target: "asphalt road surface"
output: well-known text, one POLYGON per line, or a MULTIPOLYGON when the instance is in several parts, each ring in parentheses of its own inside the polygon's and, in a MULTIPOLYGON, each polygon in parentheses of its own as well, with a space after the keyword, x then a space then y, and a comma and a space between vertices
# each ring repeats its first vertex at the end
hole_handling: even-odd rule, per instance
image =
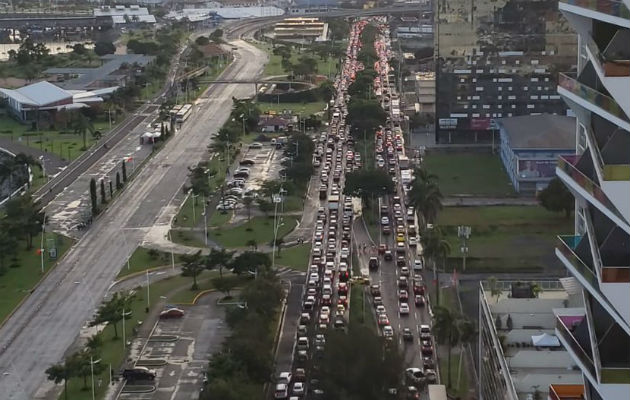
MULTIPOLYGON (((137 246, 163 209, 179 191, 187 176, 189 166, 193 166, 204 155, 213 135, 229 116, 233 97, 239 98, 253 95, 253 85, 213 85, 182 130, 150 161, 129 186, 72 249, 0 330, 0 392, 3 400, 28 400, 42 398, 54 386, 45 379, 45 369, 62 359, 67 348, 73 343, 81 327, 89 321, 121 266, 137 246)), ((255 47, 242 41, 236 41, 235 61, 223 74, 222 79, 250 79, 260 74, 266 55, 255 47)))

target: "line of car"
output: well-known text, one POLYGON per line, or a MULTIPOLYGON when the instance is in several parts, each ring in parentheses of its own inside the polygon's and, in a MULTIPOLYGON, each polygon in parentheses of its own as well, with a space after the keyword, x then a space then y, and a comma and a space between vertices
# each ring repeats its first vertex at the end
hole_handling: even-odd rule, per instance
MULTIPOLYGON (((386 244, 379 244, 378 255, 383 257, 385 267, 397 268, 397 278, 393 288, 389 286, 382 288, 378 285, 371 285, 371 290, 377 321, 382 330, 383 336, 393 338, 395 332, 391 325, 381 298, 381 290, 396 290, 398 303, 398 315, 405 319, 410 313, 410 288, 413 294, 413 301, 416 307, 423 309, 427 305, 426 288, 422 275, 423 268, 422 247, 415 223, 416 219, 415 210, 407 204, 412 176, 404 149, 404 141, 400 124, 400 116, 395 107, 399 100, 395 92, 395 86, 389 83, 390 67, 388 61, 390 57, 389 29, 385 24, 385 19, 377 18, 380 22, 380 33, 375 42, 375 48, 380 60, 374 65, 379 75, 375 78, 374 85, 375 94, 379 97, 383 106, 389 113, 388 121, 385 127, 376 132, 375 137, 376 166, 387 170, 396 185, 397 194, 385 199, 380 206, 381 227, 382 233, 386 238, 394 232, 394 249, 389 249, 386 244)), ((422 359, 422 368, 412 367, 405 370, 406 391, 408 399, 420 398, 419 388, 428 383, 435 383, 438 379, 435 369, 433 338, 429 324, 417 324, 419 349, 411 348, 413 352, 418 351, 422 359)), ((415 336, 413 330, 405 326, 400 334, 405 343, 415 343, 415 336)), ((371 258, 370 266, 380 266, 380 260, 375 257, 375 262, 371 258)))
POLYGON ((347 114, 347 88, 350 83, 350 72, 357 68, 356 58, 358 51, 356 45, 364 23, 354 23, 352 27, 346 60, 342 72, 335 82, 337 94, 328 131, 321 134, 317 141, 313 159, 313 167, 320 168, 320 199, 327 200, 326 207, 319 207, 313 235, 313 242, 302 305, 302 311, 297 329, 292 372, 281 372, 277 378, 274 394, 275 399, 298 399, 308 394, 314 398, 323 398, 324 394, 315 375, 319 370, 318 360, 324 353, 326 341, 326 334, 330 324, 335 329, 346 329, 349 301, 349 282, 351 271, 351 228, 353 217, 352 197, 342 196, 344 171, 361 166, 360 156, 353 151, 354 143, 345 124, 345 118, 347 114), (307 375, 312 378, 307 383, 307 375))

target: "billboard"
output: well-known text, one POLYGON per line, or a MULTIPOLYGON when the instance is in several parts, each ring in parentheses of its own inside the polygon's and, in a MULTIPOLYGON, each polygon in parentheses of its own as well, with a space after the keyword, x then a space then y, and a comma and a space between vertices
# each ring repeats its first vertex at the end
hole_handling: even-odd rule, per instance
POLYGON ((440 130, 441 129, 455 129, 457 128, 458 120, 457 118, 440 118, 438 121, 440 130))
POLYGON ((471 118, 470 121, 470 129, 475 130, 487 130, 491 129, 490 127, 491 123, 491 119, 489 118, 471 118))
POLYGON ((518 159, 518 177, 521 179, 528 179, 551 178, 555 177, 556 159, 518 159))

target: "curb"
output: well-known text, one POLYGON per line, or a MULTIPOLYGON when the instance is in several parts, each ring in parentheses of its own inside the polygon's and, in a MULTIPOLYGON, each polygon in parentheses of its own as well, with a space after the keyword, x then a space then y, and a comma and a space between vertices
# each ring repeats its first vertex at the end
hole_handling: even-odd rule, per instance
POLYGON ((109 288, 110 289, 122 282, 136 277, 147 273, 147 271, 150 272, 159 271, 165 269, 170 269, 173 267, 170 265, 161 265, 163 266, 159 266, 140 271, 134 272, 124 276, 117 280, 112 283, 109 288))

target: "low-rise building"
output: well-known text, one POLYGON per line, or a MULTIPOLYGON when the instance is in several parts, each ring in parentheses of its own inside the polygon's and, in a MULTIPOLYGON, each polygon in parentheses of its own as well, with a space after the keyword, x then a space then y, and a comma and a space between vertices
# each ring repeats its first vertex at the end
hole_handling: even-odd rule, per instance
POLYGON ((58 86, 70 90, 83 90, 115 86, 124 87, 137 73, 141 73, 145 67, 153 61, 155 57, 138 54, 129 54, 123 55, 109 54, 100 58, 104 62, 100 67, 94 68, 76 68, 72 67, 62 68, 49 68, 43 72, 53 77, 57 80, 58 86))
POLYGON ((144 23, 149 24, 155 24, 156 22, 155 16, 149 13, 148 9, 145 7, 141 7, 138 5, 131 5, 127 7, 123 5, 117 5, 112 7, 108 6, 104 6, 94 9, 94 16, 98 17, 109 16, 112 18, 114 26, 119 25, 144 23))
POLYGON ((497 119, 495 120, 500 132, 500 157, 508 175, 516 191, 520 193, 535 194, 544 189, 556 175, 555 169, 558 156, 574 154, 575 136, 575 118, 571 117, 547 114, 541 114, 497 119))
POLYGON ((316 41, 323 41, 327 40, 328 32, 328 24, 314 17, 295 17, 293 18, 287 18, 279 22, 274 25, 274 37, 278 39, 285 40, 316 41))
POLYGON ((39 123, 40 120, 53 120, 56 113, 62 110, 70 110, 88 107, 94 103, 99 103, 103 101, 102 95, 109 94, 117 88, 110 88, 93 91, 75 90, 66 90, 46 81, 42 81, 16 89, 6 89, 0 88, 0 95, 4 100, 9 111, 13 115, 21 122, 32 122, 39 123))
POLYGON ((436 100, 435 96, 436 90, 435 72, 420 72, 415 75, 416 79, 415 83, 416 87, 417 101, 419 105, 419 112, 431 113, 435 113, 435 104, 436 100))
POLYGON ((564 309, 569 310, 581 301, 579 289, 573 278, 564 278, 559 281, 549 281, 527 282, 508 281, 480 282, 479 295, 479 400, 518 400, 547 399, 550 385, 583 385, 582 375, 572 358, 562 346, 555 334, 556 320, 554 312, 564 309))

